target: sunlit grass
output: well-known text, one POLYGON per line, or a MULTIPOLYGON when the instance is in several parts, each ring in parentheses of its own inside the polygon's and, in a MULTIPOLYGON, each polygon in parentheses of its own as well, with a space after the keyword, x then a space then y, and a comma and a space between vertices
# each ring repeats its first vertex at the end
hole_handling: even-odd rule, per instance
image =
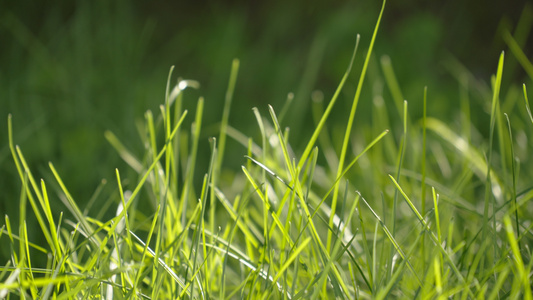
POLYGON ((173 84, 173 68, 169 73, 165 98, 158 113, 147 111, 138 130, 146 151, 140 156, 127 148, 120 137, 109 131, 104 134, 110 145, 137 175, 125 178, 123 170, 116 169, 114 180, 100 185, 87 207, 79 207, 62 179, 76 174, 64 174, 50 162, 49 167, 55 182, 37 181, 21 150, 13 141, 12 115, 8 117, 9 149, 21 183, 18 224, 12 224, 8 215, 0 229, 0 239, 12 255, 0 268, 0 298, 61 299, 77 298, 130 299, 230 299, 374 299, 400 298, 405 299, 531 299, 532 187, 527 168, 518 158, 515 135, 533 133, 533 121, 524 84, 521 114, 502 110, 500 97, 505 55, 500 56, 492 83, 492 98, 489 124, 483 124, 490 136, 479 143, 473 143, 470 103, 466 95, 461 101, 462 124, 448 124, 436 115, 427 115, 427 108, 432 102, 431 89, 421 87, 423 114, 419 121, 410 114, 409 101, 404 99, 389 57, 381 58, 382 73, 394 101, 385 103, 380 89, 373 90, 372 124, 362 128, 353 125, 359 101, 368 101, 360 95, 379 26, 379 17, 365 57, 350 111, 343 115, 344 132, 335 132, 330 115, 351 72, 359 45, 359 35, 346 71, 325 109, 320 95, 315 95, 312 111, 315 125, 301 152, 291 145, 291 135, 298 134, 284 127, 284 120, 297 113, 288 104, 279 110, 273 106, 254 108, 257 135, 249 138, 230 125, 233 93, 238 87, 239 60, 232 63, 218 135, 209 139, 210 157, 200 156, 204 111, 209 103, 198 97, 194 114, 182 108, 184 99, 191 101, 186 89, 200 87, 197 81, 179 79, 173 84), (228 138, 242 144, 242 166, 240 170, 226 169, 224 162, 228 138), (28 230, 37 231, 44 236, 45 245, 37 245, 28 238, 28 230), (117 187, 107 198, 100 192, 104 184, 117 187), (56 198, 64 203, 63 211, 54 210, 49 203, 56 198), (389 111, 400 114, 401 122, 397 124, 386 118, 389 111), (101 205, 98 215, 89 215, 90 205, 101 205), (28 218, 36 218, 35 228, 28 228, 28 218), (206 170, 197 168, 202 160, 208 161, 206 170), (515 123, 526 124, 529 128, 514 127, 515 123), (340 144, 334 140, 333 135, 342 137, 340 144), (202 174, 199 185, 194 177, 202 174))

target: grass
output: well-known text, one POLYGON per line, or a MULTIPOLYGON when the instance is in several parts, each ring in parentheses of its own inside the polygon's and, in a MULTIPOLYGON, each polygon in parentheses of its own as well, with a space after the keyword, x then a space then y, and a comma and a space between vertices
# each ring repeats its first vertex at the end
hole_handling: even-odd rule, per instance
MULTIPOLYGON (((468 98, 470 85, 461 81, 461 124, 449 124, 426 112, 432 101, 431 89, 421 87, 423 114, 420 120, 411 115, 388 56, 375 60, 372 51, 378 31, 384 4, 363 62, 363 66, 348 115, 340 128, 329 117, 348 79, 359 48, 359 35, 346 71, 325 110, 319 98, 312 106, 315 125, 301 152, 291 146, 291 136, 297 134, 284 127, 285 119, 296 113, 288 104, 279 110, 269 105, 267 114, 254 107, 258 135, 249 138, 230 125, 233 94, 238 87, 239 60, 233 60, 217 138, 209 138, 210 157, 200 156, 205 100, 199 97, 194 115, 182 107, 189 89, 199 89, 198 82, 178 79, 173 85, 173 68, 169 73, 165 98, 158 114, 148 110, 138 128, 146 152, 140 157, 127 148, 121 138, 108 130, 106 139, 137 175, 123 178, 123 170, 116 169, 114 182, 101 183, 114 186, 107 198, 98 187, 88 206, 80 208, 61 179, 76 174, 63 174, 50 163, 54 182, 37 181, 22 152, 13 139, 13 116, 8 117, 9 148, 21 183, 18 224, 11 224, 9 215, 0 229, 0 237, 12 255, 0 269, 0 298, 64 299, 68 298, 143 299, 213 298, 280 299, 322 298, 491 299, 531 299, 532 187, 527 156, 533 125, 525 83, 522 94, 501 95, 505 54, 501 54, 487 99, 491 98, 487 140, 471 120, 473 102, 468 98), (382 90, 374 89, 371 123, 360 127, 355 118, 361 94, 368 67, 376 69, 376 61, 381 63, 384 79, 395 102, 385 105, 382 90), (242 144, 242 169, 237 171, 225 168, 224 163, 229 138, 242 144), (29 229, 43 234, 45 245, 37 245, 28 238, 29 229), (402 117, 398 126, 386 117, 391 111, 402 117), (51 200, 58 199, 64 204, 63 210, 52 209, 51 200), (98 215, 89 215, 91 205, 101 205, 98 215), (28 228, 28 219, 36 218, 38 228, 28 228), (194 118, 188 129, 186 119, 194 118), (197 165, 209 166, 201 171, 197 165)), ((525 69, 531 65, 509 33, 505 39, 525 69)), ((470 74, 454 69, 464 78, 470 74)))

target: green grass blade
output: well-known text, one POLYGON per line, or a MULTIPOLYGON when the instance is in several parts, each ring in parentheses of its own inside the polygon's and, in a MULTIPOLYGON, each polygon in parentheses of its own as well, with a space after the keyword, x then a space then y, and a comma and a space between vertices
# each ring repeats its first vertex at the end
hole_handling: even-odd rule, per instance
POLYGON ((178 215, 181 215, 181 223, 183 227, 186 222, 186 217, 187 207, 189 200, 191 191, 191 187, 193 183, 195 171, 195 167, 197 163, 198 146, 200 137, 204 104, 204 98, 200 97, 198 101, 197 107, 192 138, 192 145, 189 157, 187 163, 187 170, 185 175, 185 179, 184 186, 182 190, 180 206, 178 211, 178 215))
MULTIPOLYGON (((400 276, 405 276, 403 270, 407 264, 408 268, 410 264, 409 260, 404 259, 395 270, 386 286, 382 290, 381 288, 379 292, 376 296, 375 299, 379 300, 389 298, 391 289, 397 284, 400 279, 400 276)), ((421 235, 418 235, 416 240, 413 243, 406 257, 411 257, 417 245, 421 235)), ((422 284, 419 288, 423 288, 422 284)), ((414 277, 418 278, 417 276, 414 277)))
POLYGON ((504 227, 506 232, 507 238, 510 244, 513 256, 513 260, 516 267, 518 271, 518 280, 523 286, 523 290, 524 299, 529 300, 533 299, 531 287, 530 273, 525 271, 526 270, 522 256, 520 252, 519 244, 515 238, 510 218, 508 215, 505 215, 503 219, 504 227))
MULTIPOLYGON (((359 223, 361 228, 362 240, 363 248, 366 260, 366 264, 368 276, 368 287, 373 295, 375 291, 374 276, 375 272, 373 271, 373 267, 371 264, 374 260, 370 252, 370 248, 368 245, 368 240, 366 234, 365 223, 363 220, 362 211, 360 205, 360 201, 357 208, 359 219, 359 223)), ((374 243, 376 240, 374 238, 374 243)), ((373 252, 376 253, 376 251, 373 252)))
MULTIPOLYGON (((518 239, 520 234, 519 233, 520 230, 518 214, 518 208, 516 192, 516 180, 517 174, 515 168, 515 154, 513 144, 513 139, 511 125, 508 115, 504 113, 505 116, 507 121, 509 137, 510 142, 509 144, 511 156, 511 165, 512 187, 511 191, 512 195, 511 195, 514 206, 513 210, 515 211, 515 221, 517 233, 517 239, 518 239)), ((518 245, 521 250, 520 244, 519 240, 518 245)))
POLYGON ((143 168, 141 162, 129 151, 127 149, 117 137, 110 131, 106 131, 104 135, 108 141, 115 149, 124 161, 133 169, 138 173, 141 173, 143 168))
POLYGON ((526 55, 522 50, 519 45, 508 30, 503 31, 503 36, 504 40, 508 46, 511 51, 527 73, 530 78, 533 79, 533 65, 529 60, 526 55))
MULTIPOLYGON (((494 85, 493 97, 492 101, 490 122, 489 143, 486 174, 484 207, 483 222, 482 241, 485 241, 489 232, 489 212, 490 200, 493 199, 492 203, 493 211, 493 230, 496 230, 496 221, 494 217, 495 213, 495 200, 491 192, 492 188, 491 183, 491 174, 492 152, 493 139, 497 108, 499 105, 499 96, 502 77, 504 57, 503 51, 499 58, 498 68, 494 85)), ((481 263, 480 269, 485 272, 484 263, 484 259, 481 263)), ((496 251, 496 244, 494 247, 494 251, 496 251)))
MULTIPOLYGON (((477 176, 481 179, 486 179, 486 172, 488 165, 481 153, 464 139, 454 132, 443 122, 434 118, 429 117, 427 120, 427 128, 431 130, 455 148, 458 153, 466 158, 471 164, 472 169, 477 176)), ((493 185, 501 188, 503 185, 501 180, 491 167, 491 175, 490 177, 493 185)))
POLYGON ((297 247, 291 255, 273 278, 272 281, 273 283, 277 283, 277 280, 282 276, 285 271, 290 265, 300 254, 311 240, 311 239, 312 238, 308 237, 297 247))
MULTIPOLYGON (((427 114, 427 85, 424 89, 423 106, 422 129, 422 142, 421 165, 421 177, 422 175, 421 184, 421 212, 424 216, 426 212, 426 158, 427 134, 426 136, 427 126, 426 128, 427 120, 426 116, 427 114)), ((421 245, 420 254, 422 258, 422 269, 425 270, 425 235, 422 235, 421 240, 421 245)))
MULTIPOLYGON (((368 51, 365 59, 352 105, 345 133, 340 155, 339 164, 336 177, 340 177, 344 168, 344 162, 346 158, 349 141, 351 136, 351 132, 354 120, 355 114, 358 104, 364 80, 372 52, 374 44, 385 6, 387 0, 384 0, 372 37, 368 51)), ((339 188, 339 184, 336 182, 331 205, 331 213, 329 217, 329 227, 333 227, 333 221, 336 210, 339 188)), ((328 231, 328 235, 326 249, 330 249, 331 245, 332 233, 328 231)))
POLYGON ((383 55, 380 60, 382 69, 387 85, 388 86, 395 104, 398 114, 401 115, 402 113, 402 103, 405 99, 402 93, 398 82, 393 69, 390 57, 387 55, 383 55))
MULTIPOLYGON (((148 246, 150 243, 155 228, 158 220, 158 217, 161 207, 159 206, 155 214, 151 224, 150 229, 148 233, 147 239, 143 249, 141 258, 140 262, 143 263, 147 254, 148 250, 148 246)), ((142 264, 137 271, 137 273, 135 276, 135 280, 133 284, 133 287, 134 291, 139 289, 138 288, 139 282, 140 281, 143 269, 143 268, 142 264)), ((127 232, 131 235, 131 231, 127 232)))
MULTIPOLYGON (((402 167, 405 155, 406 150, 407 136, 407 115, 408 117, 407 108, 407 101, 404 101, 403 110, 403 133, 399 148, 396 175, 396 180, 399 181, 400 179, 402 167)), ((393 202, 393 206, 391 210, 392 218, 391 216, 392 222, 392 233, 395 234, 396 232, 396 223, 397 205, 398 191, 396 190, 394 195, 393 202)))
MULTIPOLYGON (((279 217, 275 213, 271 211, 271 208, 271 204, 269 202, 268 198, 262 193, 260 188, 253 178, 252 176, 247 169, 243 166, 242 165, 242 169, 248 180, 252 185, 253 186, 255 191, 260 198, 266 206, 267 210, 272 212, 271 213, 271 217, 273 218, 274 222, 282 232, 282 236, 286 239, 289 244, 290 247, 293 247, 294 243, 290 237, 287 232, 284 231, 285 225, 284 227, 279 217)), ((264 240, 268 239, 267 235, 264 240)))
POLYGON ((86 218, 83 214, 68 191, 61 178, 55 168, 51 162, 49 162, 49 166, 56 180, 64 194, 66 198, 67 202, 67 207, 71 212, 79 223, 81 224, 82 228, 87 236, 91 236, 90 241, 97 247, 102 246, 101 242, 95 232, 92 226, 88 223, 86 218))
MULTIPOLYGON (((218 185, 221 169, 224 157, 227 135, 227 130, 232 102, 240 63, 238 59, 233 59, 232 64, 231 71, 225 98, 220 127, 220 131, 218 141, 217 155, 214 163, 213 174, 211 180, 211 184, 214 188, 218 185)), ((217 204, 215 192, 211 192, 210 197, 209 226, 209 230, 213 233, 215 226, 215 216, 217 204)), ((214 265, 214 260, 211 260, 210 265, 214 265)), ((209 277, 209 273, 205 274, 207 280, 209 277)))
MULTIPOLYGON (((413 203, 405 193, 396 181, 393 176, 389 175, 389 177, 395 186, 402 195, 406 202, 409 206, 424 228, 428 233, 430 237, 438 248, 446 258, 450 266, 453 270, 458 279, 463 283, 465 283, 465 280, 461 273, 447 251, 443 247, 439 242, 439 240, 431 230, 429 226, 425 220, 415 207, 413 203)), ((470 291, 467 292, 471 293, 470 291)))
POLYGON ((383 230, 387 237, 394 247, 395 249, 402 259, 402 260, 406 261, 406 264, 417 280, 417 283, 420 287, 424 285, 423 284, 420 278, 409 261, 408 257, 406 255, 402 249, 399 244, 393 236, 391 232, 379 216, 372 208, 368 203, 362 196, 361 198, 370 210, 371 212, 378 221, 383 230))
POLYGON ((59 228, 57 227, 56 227, 51 210, 46 187, 44 180, 41 180, 41 187, 43 198, 45 204, 44 211, 45 209, 45 214, 47 218, 53 244, 53 249, 55 253, 58 257, 63 253, 62 249, 60 246, 60 244, 57 232, 59 228))
POLYGON ((305 149, 300 158, 298 165, 301 168, 304 164, 312 150, 315 145, 315 143, 319 136, 329 116, 346 81, 349 75, 352 68, 356 53, 358 48, 360 37, 361 36, 357 35, 356 42, 352 56, 347 69, 344 74, 331 100, 326 109, 323 113, 319 122, 314 131, 312 136, 307 144, 305 149))
POLYGON ((530 107, 527 94, 526 86, 527 85, 523 84, 523 89, 525 104, 526 110, 530 119, 532 124, 533 124, 533 116, 530 107))
MULTIPOLYGON (((232 63, 230 78, 228 83, 228 87, 226 92, 225 99, 220 127, 220 131, 218 141, 218 152, 216 160, 215 170, 215 174, 219 174, 220 170, 224 156, 227 133, 227 130, 232 101, 238 74, 240 64, 238 59, 234 59, 232 63)), ((220 175, 216 175, 217 178, 220 175)))
POLYGON ((26 173, 25 175, 21 193, 19 201, 19 238, 20 236, 19 243, 19 260, 17 263, 17 267, 21 268, 22 274, 20 277, 22 281, 25 279, 25 273, 23 270, 26 266, 26 245, 28 242, 26 233, 24 229, 25 228, 26 216, 27 194, 26 194, 28 182, 28 177, 26 173))

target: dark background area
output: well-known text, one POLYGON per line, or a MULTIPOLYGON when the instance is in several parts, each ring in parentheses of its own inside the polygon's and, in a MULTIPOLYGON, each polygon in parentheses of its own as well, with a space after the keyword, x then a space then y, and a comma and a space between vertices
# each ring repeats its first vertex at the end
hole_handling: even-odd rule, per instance
MULTIPOLYGON (((52 182, 47 161, 53 162, 76 200, 80 203, 87 201, 103 177, 113 182, 115 167, 131 173, 104 137, 104 131, 110 129, 135 153, 142 157, 143 149, 135 124, 149 108, 156 114, 164 100, 165 87, 170 65, 176 65, 172 83, 179 77, 200 81, 201 89, 187 92, 184 105, 193 112, 199 95, 206 98, 201 155, 209 154, 207 138, 217 134, 232 59, 240 58, 240 68, 229 124, 248 135, 257 135, 258 129, 251 109, 256 106, 267 116, 267 104, 272 104, 279 113, 289 92, 295 92, 295 101, 284 126, 291 126, 293 143, 298 151, 299 142, 309 136, 312 125, 309 108, 310 96, 314 90, 323 91, 326 101, 331 97, 348 64, 357 34, 361 34, 361 41, 353 72, 337 113, 343 113, 337 122, 344 123, 344 109, 350 107, 361 66, 381 7, 381 1, 341 1, 333 3, 324 1, 79 1, 55 0, 51 1, 1 1, 0 6, 0 121, 6 125, 9 112, 13 117, 15 143, 20 146, 36 177, 52 182)), ((475 77, 487 82, 495 71, 499 54, 507 48, 501 36, 502 30, 514 31, 520 18, 532 20, 531 3, 522 1, 411 1, 388 1, 374 50, 374 69, 379 70, 378 61, 384 55, 390 56, 405 98, 410 101, 413 118, 420 118, 423 87, 427 86, 435 100, 427 112, 444 120, 452 118, 458 94, 457 80, 445 67, 451 56, 463 64, 475 77)), ((0 215, 8 214, 16 225, 21 184, 8 148, 7 126, 0 126, 0 215)), ((225 165, 237 170, 246 149, 231 141, 225 165)), ((366 86, 362 96, 357 122, 363 122, 369 118, 368 110, 371 86, 366 86)), ((505 80, 523 82, 525 75, 508 54, 509 66, 515 65, 505 80)), ((522 40, 523 47, 530 58, 532 39, 528 35, 530 23, 522 40)), ((197 167, 199 173, 206 172, 206 163, 197 167)))

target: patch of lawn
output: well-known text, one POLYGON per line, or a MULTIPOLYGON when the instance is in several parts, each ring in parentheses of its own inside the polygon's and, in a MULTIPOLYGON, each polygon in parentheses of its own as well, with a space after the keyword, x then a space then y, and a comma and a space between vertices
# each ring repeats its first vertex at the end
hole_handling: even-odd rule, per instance
MULTIPOLYGON (((422 117, 410 115, 409 101, 404 100, 390 58, 374 59, 373 48, 379 29, 384 3, 368 47, 362 51, 358 35, 353 53, 336 91, 324 108, 323 95, 314 93, 312 107, 314 126, 301 151, 291 145, 292 136, 301 134, 283 126, 292 115, 299 113, 288 100, 286 106, 253 108, 257 134, 250 138, 231 125, 233 94, 238 85, 240 61, 233 60, 218 131, 203 145, 205 99, 198 97, 193 114, 184 108, 183 101, 190 100, 189 89, 202 89, 196 80, 175 80, 171 68, 164 100, 157 112, 147 111, 137 129, 145 151, 141 156, 130 150, 119 134, 107 131, 104 137, 133 171, 131 176, 116 168, 114 181, 102 182, 87 205, 81 208, 69 191, 64 179, 77 174, 65 174, 52 163, 48 164, 54 180, 37 180, 21 149, 13 140, 13 117, 8 116, 9 149, 21 184, 18 224, 13 224, 8 215, 0 229, 0 238, 12 257, 0 267, 0 298, 61 299, 75 298, 202 299, 328 299, 386 299, 391 298, 414 299, 532 299, 531 280, 532 208, 531 161, 527 157, 533 125, 525 84, 522 93, 501 92, 512 87, 502 86, 506 56, 502 52, 487 91, 488 123, 479 128, 471 121, 472 107, 468 89, 472 86, 460 81, 461 94, 458 123, 447 123, 435 115, 427 115, 427 107, 432 104, 431 88, 420 87, 422 117), (340 120, 330 120, 356 60, 363 65, 350 104, 340 120), (230 139, 242 145, 242 166, 239 171, 224 167, 230 139), (373 106, 369 124, 357 123, 357 109, 361 100, 373 106), (27 235, 30 230, 44 236, 45 245, 36 245, 27 235), (361 98, 362 87, 367 84, 375 85, 371 97, 361 98), (51 209, 51 198, 58 199, 64 204, 62 212, 51 209), (394 101, 385 103, 382 89, 388 88, 394 101), (199 156, 201 145, 209 146, 210 156, 199 156), (390 112, 400 115, 400 124, 388 119, 390 112), (28 227, 28 218, 36 219, 36 226, 28 227), (94 206, 100 206, 96 215, 89 213, 94 206), (112 191, 102 192, 104 184, 112 191), (487 139, 479 131, 489 132, 487 139)), ((506 39, 521 64, 528 70, 532 66, 509 34, 506 39)), ((456 65, 449 67, 466 79, 470 74, 456 65)))

